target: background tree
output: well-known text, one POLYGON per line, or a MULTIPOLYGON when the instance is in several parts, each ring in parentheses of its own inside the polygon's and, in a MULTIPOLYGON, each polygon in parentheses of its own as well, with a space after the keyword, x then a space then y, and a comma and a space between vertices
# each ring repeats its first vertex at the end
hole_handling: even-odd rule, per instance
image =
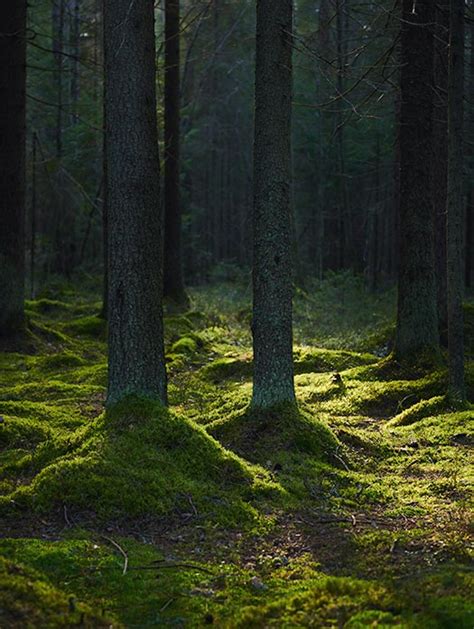
POLYGON ((165 0, 165 60, 164 81, 165 85, 164 112, 164 134, 165 146, 164 175, 165 232, 164 257, 164 295, 177 305, 187 307, 188 299, 184 288, 181 237, 180 176, 180 0, 165 0))
POLYGON ((285 402, 295 402, 292 347, 292 257, 290 201, 291 179, 292 42, 292 0, 257 0, 257 7, 254 170, 254 199, 253 316, 252 323, 254 358, 253 406, 266 408, 285 402))
POLYGON ((24 323, 25 245, 24 237, 25 221, 25 120, 26 98, 25 94, 26 78, 26 17, 27 9, 26 0, 4 1, 0 7, 0 135, 1 139, 0 164, 0 335, 10 336, 21 330, 24 323))
POLYGON ((448 131, 449 143, 448 166, 447 217, 448 338, 450 385, 450 397, 457 402, 463 402, 465 398, 464 369, 463 280, 464 276, 463 239, 464 201, 463 169, 464 165, 463 154, 463 110, 464 86, 464 0, 451 0, 448 102, 448 131))
POLYGON ((132 4, 127 0, 108 1, 104 5, 105 89, 107 173, 108 247, 108 279, 109 379, 107 401, 111 404, 130 394, 145 395, 166 402, 166 375, 164 359, 162 311, 162 235, 159 205, 159 164, 156 110, 155 73, 154 0, 136 0, 132 4))
POLYGON ((434 4, 427 0, 419 0, 415 6, 411 0, 403 0, 401 31, 401 96, 400 129, 400 236, 397 327, 395 352, 398 359, 405 359, 421 351, 436 351, 439 343, 437 311, 437 294, 434 269, 434 227, 430 164, 433 158, 433 42, 434 4))

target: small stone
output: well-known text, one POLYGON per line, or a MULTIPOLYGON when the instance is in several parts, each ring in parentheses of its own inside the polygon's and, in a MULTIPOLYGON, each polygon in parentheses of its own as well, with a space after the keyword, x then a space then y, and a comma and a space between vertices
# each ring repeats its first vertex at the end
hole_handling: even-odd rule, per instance
POLYGON ((251 580, 251 584, 254 589, 260 591, 266 589, 266 587, 264 583, 256 576, 253 576, 251 580))

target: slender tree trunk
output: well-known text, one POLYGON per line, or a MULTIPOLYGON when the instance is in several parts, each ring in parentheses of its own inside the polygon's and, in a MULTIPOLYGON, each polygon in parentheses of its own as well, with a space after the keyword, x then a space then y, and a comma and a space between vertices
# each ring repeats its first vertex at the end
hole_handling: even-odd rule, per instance
POLYGON ((80 93, 80 66, 79 59, 81 51, 80 44, 81 29, 80 28, 80 18, 81 0, 73 0, 72 6, 71 27, 71 53, 73 56, 71 60, 71 74, 70 87, 71 103, 74 108, 71 117, 71 121, 74 125, 78 119, 78 113, 77 109, 80 93))
POLYGON ((53 31, 52 46, 55 66, 54 75, 56 94, 56 113, 55 138, 56 158, 61 159, 63 151, 63 64, 64 58, 63 54, 64 50, 64 0, 53 0, 52 9, 52 33, 53 31))
POLYGON ((449 395, 453 401, 460 402, 465 401, 464 366, 463 288, 464 283, 463 272, 463 220, 464 216, 463 163, 463 107, 464 85, 464 0, 451 0, 450 27, 449 79, 448 92, 448 128, 449 134, 447 216, 447 267, 448 289, 448 337, 449 359, 449 395))
POLYGON ((446 341, 447 325, 447 295, 446 250, 446 216, 447 182, 448 140, 447 101, 448 75, 449 15, 449 0, 444 2, 438 2, 435 11, 436 23, 435 27, 434 62, 434 92, 433 125, 434 151, 436 158, 432 160, 432 183, 435 223, 435 250, 438 306, 438 313, 440 336, 444 345, 446 341))
MULTIPOLYGON (((466 131, 470 140, 467 150, 469 159, 469 183, 466 207, 465 242, 465 285, 467 289, 471 289, 473 284, 472 280, 473 264, 472 256, 474 245, 474 184, 473 180, 474 174, 474 148, 472 145, 472 140, 474 133, 474 110, 471 105, 468 119, 469 127, 466 131)), ((469 70, 469 97, 471 100, 474 93, 474 23, 471 23, 470 30, 470 45, 471 49, 470 53, 469 70)))
POLYGON ((107 174, 109 301, 109 377, 107 403, 111 405, 128 395, 142 395, 166 402, 166 375, 164 357, 162 309, 162 231, 160 205, 158 140, 156 110, 155 69, 154 3, 150 0, 104 0, 105 91, 107 174))
POLYGON ((432 127, 433 95, 432 85, 433 73, 433 34, 434 6, 431 0, 418 0, 415 7, 413 0, 403 0, 403 17, 401 29, 401 93, 400 138, 400 248, 398 294, 398 309, 395 354, 398 359, 405 359, 423 351, 438 352, 439 344, 437 309, 437 294, 435 277, 433 205, 431 194, 432 127))
POLYGON ((37 136, 35 131, 32 137, 32 148, 31 165, 32 169, 31 186, 31 207, 30 226, 31 234, 30 257, 30 295, 33 300, 35 296, 35 283, 36 261, 37 212, 37 136))
POLYGON ((25 119, 26 99, 25 95, 26 73, 26 21, 27 5, 26 0, 4 0, 0 5, 0 133, 1 140, 0 161, 0 336, 13 336, 23 328, 24 320, 25 245, 25 119))
POLYGON ((183 278, 180 191, 180 0, 166 0, 165 5, 165 97, 164 101, 165 113, 165 162, 164 185, 165 220, 164 268, 164 296, 180 306, 187 306, 189 302, 185 291, 183 278))
POLYGON ((292 28, 292 0, 257 0, 256 78, 254 166, 254 215, 253 320, 252 324, 254 359, 253 406, 266 408, 285 402, 295 402, 292 350, 292 250, 290 206, 291 172, 292 28))

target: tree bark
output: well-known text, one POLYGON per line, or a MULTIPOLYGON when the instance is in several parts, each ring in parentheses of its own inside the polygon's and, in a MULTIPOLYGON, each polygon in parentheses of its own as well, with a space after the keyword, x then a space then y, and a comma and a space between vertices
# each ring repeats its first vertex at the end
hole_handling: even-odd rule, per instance
POLYGON ((165 118, 165 154, 164 193, 165 215, 164 270, 164 295, 176 304, 185 307, 189 304, 185 290, 183 276, 182 251, 182 229, 180 195, 180 0, 165 0, 165 96, 164 100, 165 118))
POLYGON ((254 357, 253 407, 266 408, 286 402, 295 402, 292 350, 292 281, 291 198, 290 192, 291 164, 292 35, 292 0, 257 0, 254 169, 254 212, 253 320, 252 325, 254 357))
MULTIPOLYGON (((470 173, 466 209, 465 232, 465 286, 468 290, 472 288, 473 261, 472 256, 474 244, 474 184, 473 180, 474 170, 474 148, 471 141, 467 148, 467 156, 469 160, 468 169, 469 175, 470 173)), ((470 43, 471 47, 469 65, 469 94, 471 99, 474 92, 474 23, 471 22, 470 29, 470 43)), ((471 106, 469 114, 468 121, 469 127, 465 130, 469 138, 473 138, 474 128, 474 112, 471 106)))
POLYGON ((1 141, 0 160, 0 335, 11 337, 21 330, 24 324, 25 243, 25 120, 26 98, 25 94, 26 76, 26 21, 27 5, 26 0, 4 0, 0 5, 0 134, 1 141))
POLYGON ((395 355, 398 359, 405 359, 424 351, 437 352, 439 348, 436 283, 435 278, 433 202, 431 196, 431 161, 434 157, 432 148, 433 132, 432 116, 433 108, 433 33, 434 5, 431 0, 418 0, 415 7, 413 0, 403 0, 403 9, 401 31, 401 97, 400 126, 400 237, 397 328, 396 334, 395 355))
POLYGON ((439 327, 441 340, 445 345, 447 338, 447 288, 446 217, 447 183, 448 139, 448 104, 447 100, 448 82, 448 66, 449 20, 450 10, 449 1, 438 2, 435 11, 436 22, 435 27, 434 62, 434 96, 433 119, 434 153, 436 158, 431 161, 433 170, 432 175, 432 183, 435 223, 435 252, 439 327))
POLYGON ((451 0, 448 102, 448 133, 449 141, 448 164, 447 223, 448 334, 449 362, 449 394, 452 401, 461 402, 465 401, 464 364, 463 288, 464 284, 463 270, 463 225, 464 211, 463 168, 463 107, 464 85, 464 0, 451 0))
POLYGON ((160 207, 158 138, 156 111, 155 68, 154 0, 105 0, 104 5, 105 93, 106 125, 108 237, 109 325, 109 375, 107 403, 112 404, 129 395, 140 395, 166 402, 166 375, 164 357, 162 309, 162 231, 160 207))

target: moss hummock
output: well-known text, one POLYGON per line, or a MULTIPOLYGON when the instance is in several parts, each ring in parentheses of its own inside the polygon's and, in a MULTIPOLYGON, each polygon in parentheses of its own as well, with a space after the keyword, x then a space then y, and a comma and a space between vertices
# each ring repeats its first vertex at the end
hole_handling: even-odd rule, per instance
MULTIPOLYGON (((75 510, 86 510, 101 521, 113 518, 127 518, 178 514, 189 511, 191 502, 203 517, 212 517, 230 523, 249 521, 258 515, 252 503, 267 493, 279 490, 262 469, 257 469, 226 450, 200 427, 153 402, 136 398, 127 400, 67 437, 36 433, 37 427, 31 427, 30 439, 35 442, 47 438, 35 452, 16 465, 17 471, 22 468, 33 476, 32 481, 5 497, 3 505, 10 501, 25 508, 32 508, 43 513, 62 505, 75 510), (225 508, 218 508, 223 501, 233 506, 225 508)), ((12 445, 21 441, 21 430, 9 432, 12 445)))
POLYGON ((334 461, 334 455, 340 446, 329 428, 292 404, 285 404, 266 410, 249 408, 245 411, 230 418, 225 418, 215 421, 207 426, 207 430, 222 442, 226 447, 241 454, 250 460, 258 462, 265 462, 270 457, 274 457, 283 452, 295 452, 309 454, 319 459, 327 461, 334 461))

